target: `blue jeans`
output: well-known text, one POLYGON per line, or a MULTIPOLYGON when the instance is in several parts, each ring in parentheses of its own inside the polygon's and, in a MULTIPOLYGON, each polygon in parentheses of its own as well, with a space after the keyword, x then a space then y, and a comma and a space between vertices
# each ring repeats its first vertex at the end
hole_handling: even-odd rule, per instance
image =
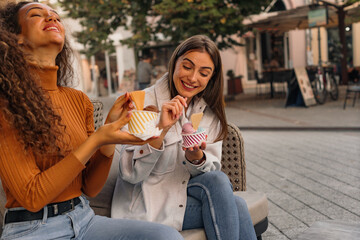
POLYGON ((183 230, 198 228, 204 228, 208 239, 211 240, 235 240, 239 239, 244 240, 256 240, 256 235, 246 203, 243 199, 233 194, 231 185, 227 175, 220 171, 212 171, 200 175, 190 179, 187 190, 188 195, 186 208, 183 225, 183 230))
POLYGON ((163 240, 174 239, 183 239, 177 230, 164 225, 142 221, 121 219, 114 219, 95 215, 93 211, 90 207, 87 200, 81 197, 81 203, 76 206, 74 210, 59 216, 48 218, 45 215, 42 220, 38 220, 5 224, 1 239, 30 239, 34 240, 51 239, 72 239, 97 240, 101 239, 126 240, 148 240, 159 239, 163 240))

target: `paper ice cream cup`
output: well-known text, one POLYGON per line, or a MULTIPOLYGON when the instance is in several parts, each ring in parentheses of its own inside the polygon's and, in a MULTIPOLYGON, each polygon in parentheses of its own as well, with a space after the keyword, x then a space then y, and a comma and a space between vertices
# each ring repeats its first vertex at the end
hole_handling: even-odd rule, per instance
POLYGON ((128 124, 128 127, 129 133, 134 134, 139 134, 146 133, 151 128, 155 128, 157 123, 158 113, 149 111, 146 111, 134 110, 133 109, 131 118, 128 124))
POLYGON ((183 143, 182 146, 186 148, 194 147, 195 145, 199 145, 202 143, 200 142, 205 142, 207 137, 205 131, 206 130, 204 130, 197 133, 189 134, 182 134, 183 143))

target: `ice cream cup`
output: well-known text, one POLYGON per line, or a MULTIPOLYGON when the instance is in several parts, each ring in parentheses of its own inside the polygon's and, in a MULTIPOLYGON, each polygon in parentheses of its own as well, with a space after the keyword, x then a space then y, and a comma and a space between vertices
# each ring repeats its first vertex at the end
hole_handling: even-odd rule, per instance
POLYGON ((155 128, 157 123, 158 113, 149 111, 146 111, 134 110, 133 109, 131 118, 128 124, 128 127, 129 133, 134 134, 139 134, 146 133, 149 128, 153 129, 155 128))
POLYGON ((182 134, 183 143, 182 146, 186 148, 194 147, 196 145, 200 145, 201 143, 206 141, 207 136, 204 129, 202 131, 191 134, 182 134))

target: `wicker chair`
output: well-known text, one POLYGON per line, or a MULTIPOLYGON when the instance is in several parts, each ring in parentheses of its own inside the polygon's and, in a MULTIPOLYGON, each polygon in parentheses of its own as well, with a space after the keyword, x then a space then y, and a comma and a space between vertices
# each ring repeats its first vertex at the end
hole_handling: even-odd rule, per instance
POLYGON ((246 166, 244 152, 244 141, 240 131, 238 127, 232 123, 228 123, 228 134, 227 138, 223 141, 222 150, 222 171, 227 174, 233 187, 234 194, 239 196, 243 198, 247 203, 249 210, 254 226, 256 234, 259 240, 261 239, 261 234, 267 230, 268 224, 268 204, 266 196, 264 193, 257 192, 251 191, 246 191, 246 166))
POLYGON ((94 110, 94 120, 95 130, 100 127, 103 123, 103 103, 99 100, 91 100, 92 104, 93 102, 94 110))

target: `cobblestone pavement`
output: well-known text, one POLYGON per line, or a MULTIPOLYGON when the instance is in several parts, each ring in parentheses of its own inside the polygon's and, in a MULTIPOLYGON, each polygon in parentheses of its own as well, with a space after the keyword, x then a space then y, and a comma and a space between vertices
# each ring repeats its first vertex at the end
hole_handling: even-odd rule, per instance
POLYGON ((245 156, 247 167, 247 185, 248 189, 266 192, 269 202, 269 227, 263 236, 263 240, 271 240, 292 239, 316 221, 333 219, 360 222, 360 132, 322 131, 242 131, 245 143, 245 156))
MULTIPOLYGON (((226 113, 228 120, 239 126, 245 140, 245 155, 247 166, 247 185, 248 189, 266 192, 269 202, 269 228, 263 235, 263 240, 272 240, 293 239, 316 221, 334 219, 352 222, 360 222, 360 103, 358 99, 354 108, 349 100, 346 110, 343 109, 345 87, 340 87, 340 98, 336 101, 328 100, 322 105, 317 105, 310 107, 285 107, 285 95, 277 95, 272 100, 266 95, 260 96, 241 94, 226 103, 226 113)), ((101 98, 105 106, 105 113, 116 98, 101 98)))
POLYGON ((348 101, 347 108, 343 109, 345 87, 341 87, 339 100, 335 101, 328 99, 325 104, 308 107, 285 107, 285 96, 277 96, 271 100, 267 95, 259 96, 242 94, 227 102, 226 112, 228 120, 236 124, 242 132, 245 143, 245 157, 247 165, 247 185, 248 189, 266 192, 269 202, 269 228, 263 235, 263 240, 272 240, 293 239, 316 221, 333 219, 351 222, 360 222, 360 103, 358 99, 354 108, 351 101, 348 101))

